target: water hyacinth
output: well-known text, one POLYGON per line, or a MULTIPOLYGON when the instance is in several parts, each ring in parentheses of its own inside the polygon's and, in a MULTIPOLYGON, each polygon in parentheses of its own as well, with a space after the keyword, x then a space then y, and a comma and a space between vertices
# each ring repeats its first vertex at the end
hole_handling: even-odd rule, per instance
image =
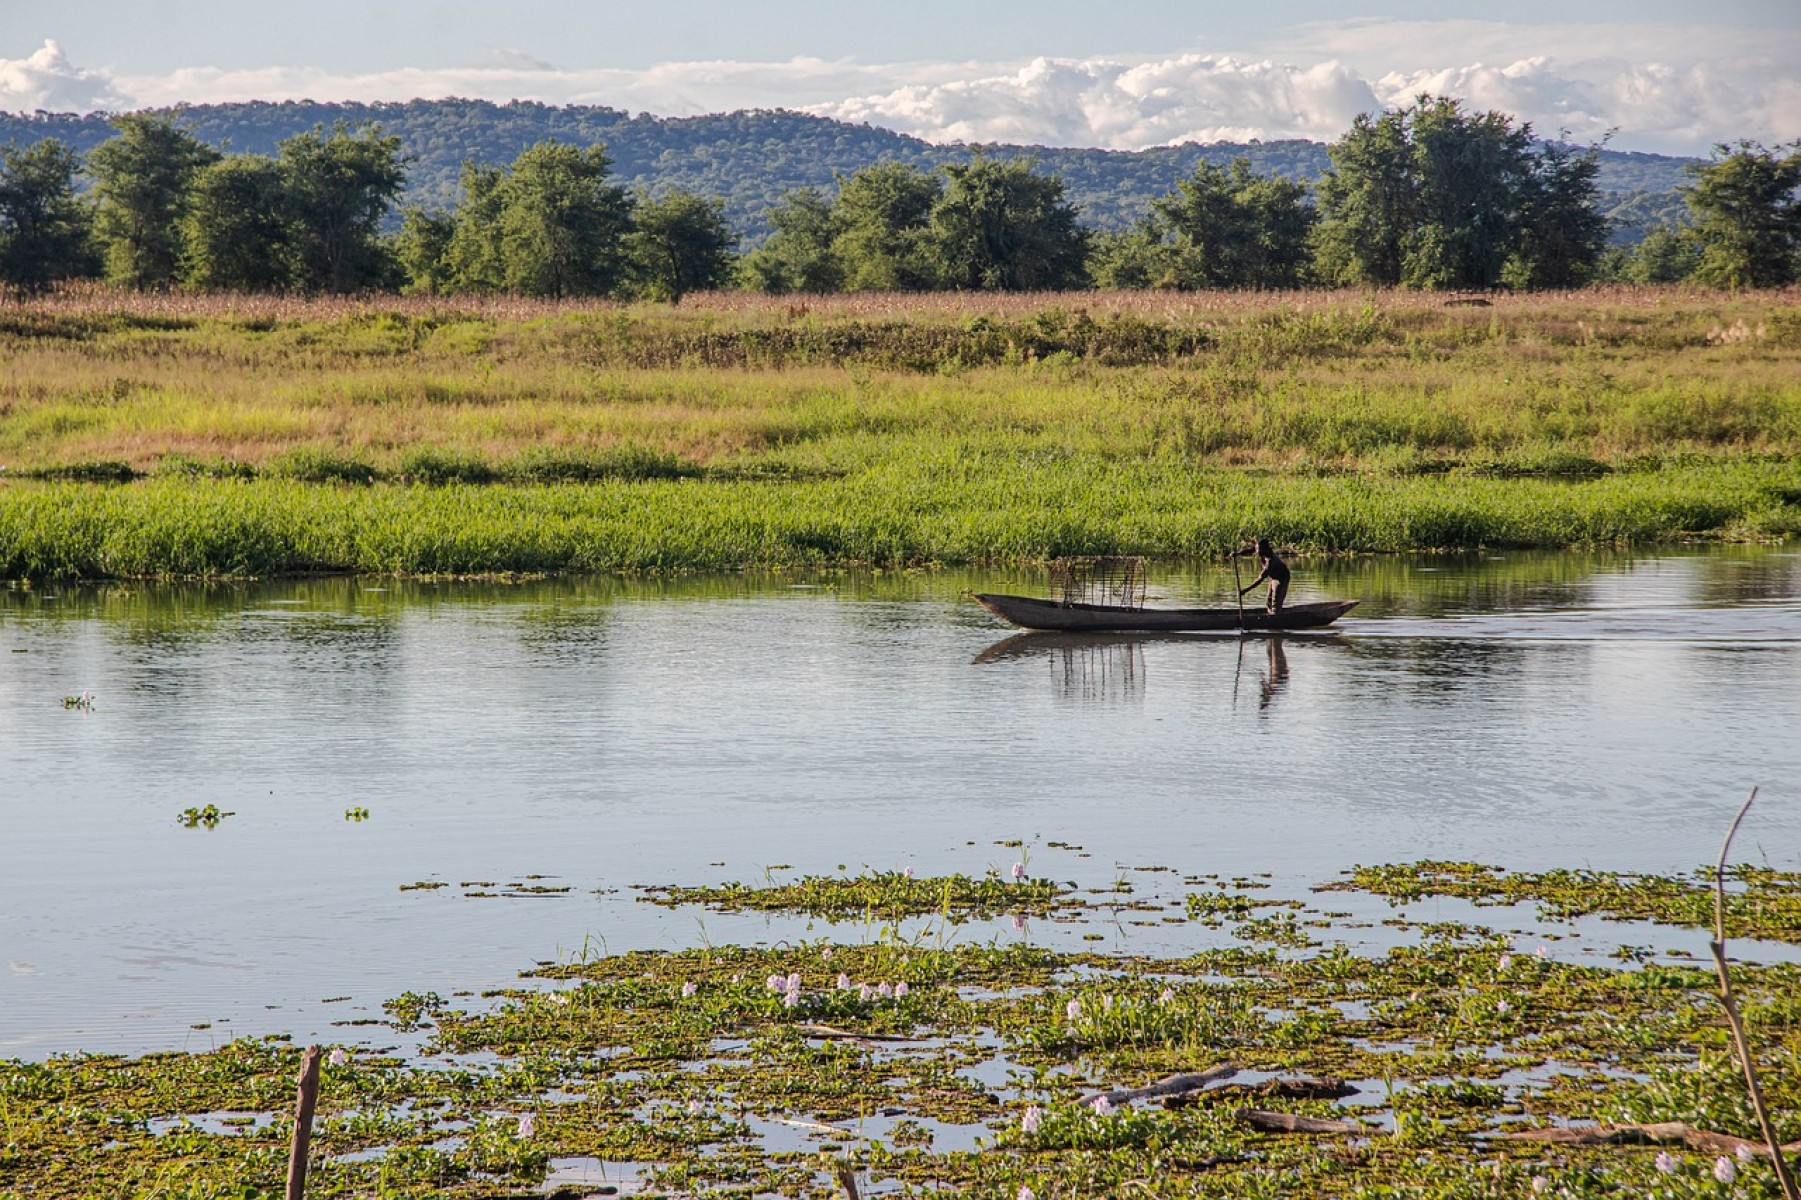
POLYGON ((785 990, 791 993, 799 992, 803 983, 799 972, 788 974, 785 981, 785 990))
POLYGON ((915 878, 914 868, 910 866, 903 869, 903 877, 909 880, 911 880, 915 878))
POLYGON ((1735 1151, 1737 1159, 1742 1163, 1749 1163, 1755 1160, 1757 1156, 1755 1151, 1747 1144, 1741 1144, 1735 1151))
POLYGON ((1103 1011, 1111 1011, 1114 1005, 1114 998, 1109 994, 1102 997, 1102 1005, 1103 1011))
POLYGON ((1511 954, 1502 954, 1498 960, 1497 967, 1498 971, 1505 972, 1509 970, 1512 964, 1513 959, 1511 954))
POLYGON ((1549 1191, 1551 1186, 1550 1180, 1547 1176, 1537 1175, 1532 1178, 1531 1185, 1531 1191, 1535 1194, 1543 1194, 1549 1191))
POLYGON ((1158 1003, 1166 1005, 1174 1002, 1176 997, 1173 989, 1166 986, 1158 996, 1158 1003))
POLYGON ((1496 1012, 1501 1015, 1505 1015, 1510 1011, 1511 1005, 1504 999, 1496 1002, 1496 1012))
POLYGON ((1034 1134, 1039 1130, 1042 1119, 1041 1109, 1036 1105, 1031 1105, 1027 1109, 1021 1119, 1021 1131, 1028 1135, 1034 1134))
POLYGON ((1011 923, 1015 932, 1023 933, 1026 928, 1026 923, 1024 917, 1020 914, 1015 913, 1011 915, 1011 923))
POLYGON ((1026 877, 1026 868, 1023 862, 1015 862, 1011 869, 1011 873, 1012 879, 1016 882, 1023 882, 1026 877))
POLYGON ((1658 1153, 1654 1161, 1654 1165, 1657 1171, 1664 1174, 1673 1174, 1677 1169, 1677 1160, 1666 1151, 1658 1153))
POLYGON ((783 997, 783 1006, 788 1009, 793 1009, 798 1006, 800 999, 800 994, 797 990, 793 992, 786 992, 783 997))
POLYGON ((683 983, 681 990, 681 995, 685 998, 691 998, 696 994, 698 989, 696 984, 692 981, 688 981, 683 983))
POLYGON ((773 992, 782 992, 786 990, 786 977, 780 974, 771 974, 765 981, 766 989, 773 992))
POLYGON ((869 984, 865 983, 860 985, 859 990, 859 999, 865 1001, 869 1001, 873 999, 875 994, 873 989, 869 984))
POLYGON ((851 990, 852 984, 847 974, 841 972, 836 979, 836 989, 842 991, 851 990))
POLYGON ((1096 1116, 1105 1117, 1113 1114, 1114 1108, 1107 1096, 1103 1094, 1095 1097, 1092 1103, 1092 1110, 1096 1116))
POLYGON ((698 1099, 690 1099, 687 1103, 687 1110, 690 1115, 698 1115, 703 1111, 703 1107, 701 1103, 698 1099))
POLYGON ((345 1065, 349 1060, 349 1055, 342 1047, 333 1049, 328 1057, 328 1064, 334 1067, 340 1067, 345 1065))
POLYGON ((1736 1166, 1731 1158, 1725 1156, 1721 1156, 1716 1159, 1712 1169, 1713 1177, 1722 1184, 1731 1184, 1736 1180, 1738 1172, 1736 1166))
POLYGON ((520 1117, 517 1129, 517 1137, 521 1140, 530 1140, 535 1134, 536 1126, 535 1115, 529 1113, 520 1117))
POLYGON ((884 981, 877 987, 877 992, 880 997, 885 999, 893 997, 893 989, 890 984, 884 981))
POLYGON ((1065 1009, 1066 1017, 1069 1022, 1073 1023, 1079 1019, 1082 1013, 1082 1007, 1080 1001, 1076 999, 1071 999, 1067 1004, 1065 1009))
POLYGON ((1022 1184, 1019 1189, 1017 1195, 1016 1200, 1036 1200, 1035 1194, 1029 1186, 1022 1184))
POLYGON ((908 984, 904 981, 899 981, 894 986, 893 993, 895 1000, 904 999, 907 995, 910 989, 908 984))

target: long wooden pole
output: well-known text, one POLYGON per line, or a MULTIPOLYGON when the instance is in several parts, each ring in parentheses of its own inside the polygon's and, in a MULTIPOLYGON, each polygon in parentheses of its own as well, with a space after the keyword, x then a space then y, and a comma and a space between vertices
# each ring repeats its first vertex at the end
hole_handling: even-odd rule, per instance
POLYGON ((1237 606, 1239 631, 1243 632, 1245 628, 1241 583, 1237 559, 1236 549, 1231 556, 1234 573, 1235 598, 1237 606))
POLYGON ((313 1044, 304 1051, 299 1078, 296 1107, 296 1118, 286 1188, 286 1200, 304 1200, 311 1130, 319 1089, 321 1047, 313 1044))

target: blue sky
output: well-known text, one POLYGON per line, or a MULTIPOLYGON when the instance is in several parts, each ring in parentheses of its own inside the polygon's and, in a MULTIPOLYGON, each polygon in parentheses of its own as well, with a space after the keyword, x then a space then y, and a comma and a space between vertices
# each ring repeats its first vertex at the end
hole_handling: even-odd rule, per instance
POLYGON ((1354 113, 1398 102, 1416 90, 1445 91, 1584 138, 1617 128, 1615 146, 1687 153, 1740 135, 1775 141, 1801 137, 1801 4, 1791 0, 1584 2, 1521 0, 1502 6, 1393 0, 1379 7, 1308 0, 1266 4, 1107 0, 1098 3, 922 0, 880 5, 804 0, 517 1, 503 5, 462 0, 235 0, 0 0, 0 108, 91 109, 252 98, 393 99, 449 94, 595 104, 676 115, 743 107, 794 107, 869 122, 940 140, 989 139, 1132 147, 1191 139, 1335 135, 1354 113))

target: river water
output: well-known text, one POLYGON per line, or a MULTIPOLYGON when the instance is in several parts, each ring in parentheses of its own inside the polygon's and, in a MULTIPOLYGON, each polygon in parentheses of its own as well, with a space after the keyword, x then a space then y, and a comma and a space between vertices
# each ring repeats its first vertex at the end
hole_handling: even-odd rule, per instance
MULTIPOLYGON (((1299 894, 1355 864, 1452 857, 1520 868, 1686 869, 1712 859, 1730 813, 1753 784, 1763 791, 1737 856, 1801 867, 1801 554, 1792 547, 1300 562, 1292 601, 1359 596, 1364 603, 1328 636, 1015 637, 966 597, 973 590, 1043 593, 1043 574, 990 572, 469 583, 336 579, 219 586, 11 587, 0 602, 0 1056, 210 1046, 237 1034, 285 1031, 351 1041, 357 1020, 398 992, 503 987, 519 969, 575 953, 821 934, 792 922, 668 911, 639 902, 636 887, 908 867, 923 874, 1011 869, 1102 888, 1125 878, 1179 898, 1180 874, 1266 875, 1276 894, 1299 894), (177 814, 210 804, 231 813, 214 828, 184 828, 177 814)), ((1215 566, 1170 566, 1152 577, 1153 604, 1225 604, 1232 576, 1215 566)), ((1183 933, 1121 930, 1148 948, 1169 949, 1183 933)))

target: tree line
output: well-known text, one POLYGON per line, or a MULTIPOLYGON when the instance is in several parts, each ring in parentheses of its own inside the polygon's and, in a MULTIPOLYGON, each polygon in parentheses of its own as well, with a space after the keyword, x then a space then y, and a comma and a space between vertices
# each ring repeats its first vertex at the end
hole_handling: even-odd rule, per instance
POLYGON ((771 237, 744 255, 720 201, 676 189, 654 196, 618 185, 604 147, 538 142, 505 166, 466 164, 453 208, 396 210, 408 169, 400 141, 377 126, 318 128, 279 141, 274 154, 223 154, 202 143, 175 113, 133 113, 111 118, 114 136, 82 157, 55 138, 0 151, 0 283, 19 293, 39 293, 65 280, 98 277, 138 290, 469 293, 678 299, 690 291, 735 286, 776 293, 881 290, 1056 290, 1088 287, 1193 289, 1368 285, 1461 290, 1564 288, 1599 280, 1657 282, 1690 279, 1727 287, 1782 286, 1801 277, 1801 146, 1722 145, 1682 190, 1690 221, 1630 248, 1610 247, 1596 182, 1600 149, 1537 142, 1530 127, 1498 112, 1469 112, 1456 99, 1422 96, 1410 107, 1360 117, 1328 151, 1331 166, 1316 185, 1203 161, 1126 230, 1102 233, 1083 225, 1059 175, 1038 173, 1029 160, 980 156, 934 169, 888 161, 839 177, 836 191, 792 190, 770 211, 771 237))

